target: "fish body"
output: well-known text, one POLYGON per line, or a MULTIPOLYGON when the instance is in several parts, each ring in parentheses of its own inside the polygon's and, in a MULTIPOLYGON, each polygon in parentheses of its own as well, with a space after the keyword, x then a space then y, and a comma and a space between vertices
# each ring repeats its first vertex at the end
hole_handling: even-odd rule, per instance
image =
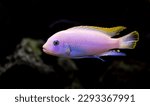
POLYGON ((78 27, 73 27, 66 30, 60 31, 51 36, 43 46, 43 51, 48 54, 58 56, 70 58, 81 58, 96 57, 112 55, 125 55, 125 54, 111 49, 133 49, 135 46, 139 38, 139 35, 137 31, 134 31, 122 37, 118 38, 111 38, 114 36, 120 34, 118 33, 126 28, 122 26, 121 26, 109 28, 105 28, 93 26, 76 26, 78 27))

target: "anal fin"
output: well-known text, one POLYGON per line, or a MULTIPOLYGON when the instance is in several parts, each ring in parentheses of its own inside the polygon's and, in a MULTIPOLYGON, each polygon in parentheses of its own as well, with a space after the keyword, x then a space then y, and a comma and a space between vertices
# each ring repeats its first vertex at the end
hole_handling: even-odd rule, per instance
POLYGON ((121 52, 119 51, 121 50, 111 50, 106 52, 105 52, 99 55, 100 56, 126 56, 126 54, 121 52))

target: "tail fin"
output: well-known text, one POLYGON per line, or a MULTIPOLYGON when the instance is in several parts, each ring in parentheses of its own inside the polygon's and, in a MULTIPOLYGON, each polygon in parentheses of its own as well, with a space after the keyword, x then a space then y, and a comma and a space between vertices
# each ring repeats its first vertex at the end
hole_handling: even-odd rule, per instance
POLYGON ((138 43, 139 37, 139 33, 136 31, 134 31, 118 39, 120 40, 119 48, 126 49, 134 49, 136 45, 137 41, 138 43))

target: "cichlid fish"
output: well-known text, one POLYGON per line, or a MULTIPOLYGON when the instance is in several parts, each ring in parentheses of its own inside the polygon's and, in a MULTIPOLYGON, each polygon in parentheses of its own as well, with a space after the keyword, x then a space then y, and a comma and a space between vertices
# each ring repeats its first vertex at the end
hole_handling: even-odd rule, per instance
POLYGON ((139 40, 139 35, 137 31, 134 31, 122 37, 116 38, 111 38, 114 36, 119 34, 122 30, 126 29, 127 28, 123 26, 119 26, 110 28, 106 28, 94 26, 77 26, 61 31, 60 31, 51 36, 43 46, 43 51, 48 54, 58 56, 70 58, 97 58, 102 59, 99 57, 104 56, 125 56, 125 53, 123 53, 118 50, 111 50, 114 49, 134 49, 138 40, 139 40))

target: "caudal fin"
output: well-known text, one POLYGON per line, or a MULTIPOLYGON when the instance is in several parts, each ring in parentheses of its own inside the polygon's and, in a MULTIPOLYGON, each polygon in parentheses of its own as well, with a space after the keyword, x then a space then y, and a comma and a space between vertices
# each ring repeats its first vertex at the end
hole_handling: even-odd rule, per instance
POLYGON ((139 33, 136 31, 134 31, 118 39, 120 40, 119 48, 126 49, 134 49, 136 45, 137 41, 138 43, 139 37, 139 33))

